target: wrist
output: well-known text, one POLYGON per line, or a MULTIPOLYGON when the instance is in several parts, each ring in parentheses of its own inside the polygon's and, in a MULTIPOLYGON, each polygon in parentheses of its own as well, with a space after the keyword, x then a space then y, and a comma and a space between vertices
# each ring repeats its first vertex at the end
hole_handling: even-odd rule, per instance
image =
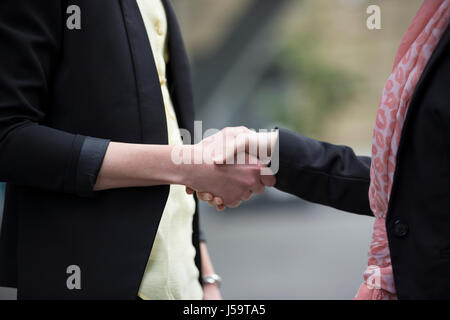
POLYGON ((178 153, 182 155, 184 151, 184 146, 156 145, 148 145, 146 146, 142 146, 141 153, 134 155, 134 161, 138 161, 139 165, 136 171, 136 176, 144 180, 144 186, 151 182, 158 185, 184 184, 185 177, 187 176, 187 170, 185 170, 185 166, 183 160, 176 157, 178 153))
POLYGON ((221 285, 223 280, 222 279, 220 276, 214 273, 212 274, 210 274, 203 276, 203 285, 206 286, 217 286, 219 289, 221 285))
POLYGON ((188 186, 192 186, 193 180, 192 182, 193 158, 195 149, 193 145, 184 145, 180 146, 176 146, 171 149, 170 159, 169 159, 172 169, 171 179, 170 184, 175 184, 188 186))
MULTIPOLYGON (((247 153, 255 156, 260 157, 266 158, 266 157, 270 158, 275 147, 278 141, 278 130, 273 131, 261 132, 252 132, 247 135, 246 144, 246 149, 245 149, 247 153)), ((264 158, 259 160, 265 160, 264 158)))
POLYGON ((270 132, 269 133, 269 153, 270 157, 272 156, 272 152, 275 150, 277 143, 278 145, 279 139, 279 131, 278 129, 270 132))

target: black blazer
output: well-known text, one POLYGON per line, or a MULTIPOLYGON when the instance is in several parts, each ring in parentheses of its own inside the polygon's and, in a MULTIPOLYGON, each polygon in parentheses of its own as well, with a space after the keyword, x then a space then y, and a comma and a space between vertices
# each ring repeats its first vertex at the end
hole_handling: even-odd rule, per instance
MULTIPOLYGON (((448 27, 424 71, 412 99, 403 130, 397 158, 397 163, 386 223, 396 288, 399 299, 450 299, 450 100, 450 27, 448 27)), ((368 195, 371 158, 356 156, 350 148, 321 142, 281 130, 280 135, 280 170, 277 176, 277 188, 296 195, 310 201, 359 214, 371 216, 368 195)))
MULTIPOLYGON (((0 5, 0 180, 7 182, 4 216, 0 244, 0 285, 18 287, 18 299, 54 298, 61 299, 135 299, 169 192, 169 186, 121 189, 93 193, 93 187, 109 141, 150 144, 168 144, 165 114, 159 80, 146 31, 136 0, 51 0, 1 0, 0 5), (69 30, 66 26, 68 4, 81 7, 81 30, 69 30), (81 290, 68 290, 66 268, 74 264, 81 268, 81 290)), ((193 131, 194 111, 188 62, 174 12, 168 1, 164 1, 170 33, 169 46, 171 59, 168 68, 170 90, 181 127, 193 131)), ((194 219, 193 242, 197 249, 196 262, 200 270, 198 212, 194 219)))

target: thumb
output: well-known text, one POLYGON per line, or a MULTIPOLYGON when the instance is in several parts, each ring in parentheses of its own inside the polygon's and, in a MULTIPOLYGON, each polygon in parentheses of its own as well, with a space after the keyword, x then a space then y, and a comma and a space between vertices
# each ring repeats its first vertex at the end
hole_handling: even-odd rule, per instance
POLYGON ((218 165, 222 164, 226 164, 228 160, 234 159, 235 155, 241 152, 245 152, 246 146, 247 141, 245 136, 239 136, 236 138, 227 139, 224 150, 218 152, 213 158, 214 164, 218 165))
POLYGON ((262 183, 267 187, 274 187, 276 184, 276 177, 273 175, 262 175, 261 178, 260 177, 262 183))

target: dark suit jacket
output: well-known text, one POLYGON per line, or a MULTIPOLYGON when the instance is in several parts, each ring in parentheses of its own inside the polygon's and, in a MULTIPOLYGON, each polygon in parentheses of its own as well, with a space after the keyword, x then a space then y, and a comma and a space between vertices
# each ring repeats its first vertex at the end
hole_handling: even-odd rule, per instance
MULTIPOLYGON (((402 134, 386 223, 396 288, 399 299, 413 299, 450 298, 450 95, 450 27, 448 27, 422 75, 411 102, 402 134)), ((357 157, 350 148, 321 142, 282 130, 280 134, 280 170, 277 176, 277 188, 299 196, 307 200, 355 213, 372 216, 369 204, 368 193, 370 181, 370 157, 357 157)))
MULTIPOLYGON (((167 198, 170 186, 121 189, 93 193, 93 187, 109 141, 150 144, 168 144, 165 114, 160 85, 145 27, 135 0, 72 0, 69 4, 81 7, 81 30, 69 30, 66 26, 68 0, 1 0, 0 5, 0 181, 7 181, 6 199, 0 244, 0 285, 18 287, 18 299, 52 298, 65 299, 135 299, 167 198), (68 290, 66 268, 74 264, 81 268, 81 290, 68 290)), ((168 68, 170 90, 181 127, 192 131, 194 111, 188 62, 174 12, 168 1, 163 1, 166 9, 170 34, 169 47, 171 58, 168 68)), ((199 234, 197 214, 195 214, 193 241, 198 253, 199 234)), ((200 269, 200 257, 197 253, 196 262, 200 269)))

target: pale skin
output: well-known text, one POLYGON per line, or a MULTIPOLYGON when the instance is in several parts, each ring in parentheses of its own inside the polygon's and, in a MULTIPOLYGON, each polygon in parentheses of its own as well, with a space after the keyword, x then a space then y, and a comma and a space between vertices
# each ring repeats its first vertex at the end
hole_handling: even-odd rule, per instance
MULTIPOLYGON (((261 163, 238 165, 220 165, 215 162, 196 164, 175 164, 172 160, 172 154, 174 147, 167 145, 148 145, 111 142, 106 153, 94 190, 98 191, 111 189, 133 187, 143 187, 174 184, 186 186, 189 190, 216 195, 216 201, 220 201, 220 205, 232 207, 238 206, 241 202, 250 198, 253 193, 262 193, 266 186, 272 186, 276 183, 274 177, 269 178, 260 176, 261 163)), ((203 142, 197 145, 186 145, 181 147, 181 152, 192 154, 200 150, 206 150, 211 147, 211 140, 223 137, 232 137, 247 129, 241 128, 228 128, 209 140, 209 143, 203 142)), ((205 244, 203 242, 200 249, 202 256, 202 269, 204 275, 213 274, 214 270, 205 244)), ((204 285, 204 300, 221 298, 220 291, 216 285, 204 285)), ((251 155, 247 155, 247 159, 250 159, 251 155)))
MULTIPOLYGON (((244 129, 244 139, 239 141, 234 148, 226 150, 224 153, 215 157, 215 163, 224 163, 228 159, 236 155, 242 149, 252 156, 259 156, 261 148, 266 148, 267 152, 265 154, 267 157, 266 161, 271 159, 272 151, 275 145, 278 141, 278 132, 254 133, 245 128, 244 129), (254 148, 250 147, 251 144, 254 148)), ((211 206, 215 208, 220 212, 226 209, 227 207, 234 208, 240 205, 240 202, 231 206, 224 203, 224 199, 218 195, 211 192, 203 192, 197 191, 187 186, 185 191, 189 194, 197 193, 199 200, 206 202, 211 206)), ((274 186, 276 181, 274 177, 270 176, 262 176, 261 179, 266 186, 274 186)), ((241 200, 246 201, 250 200, 254 194, 262 194, 264 191, 257 190, 241 200)))

